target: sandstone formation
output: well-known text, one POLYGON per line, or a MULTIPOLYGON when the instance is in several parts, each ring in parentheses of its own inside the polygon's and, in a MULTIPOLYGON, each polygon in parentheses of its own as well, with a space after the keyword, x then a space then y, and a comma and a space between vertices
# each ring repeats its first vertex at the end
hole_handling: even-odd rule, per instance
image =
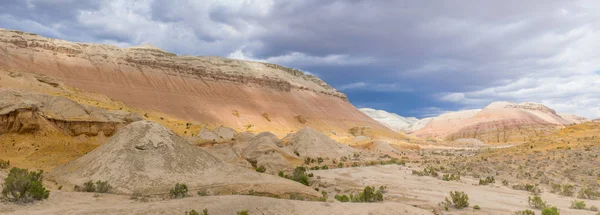
POLYGON ((193 193, 199 190, 209 193, 218 194, 244 193, 252 190, 257 193, 264 193, 283 196, 298 195, 313 198, 319 196, 317 192, 310 188, 296 182, 271 175, 264 174, 225 163, 201 149, 191 144, 164 127, 156 123, 148 121, 139 121, 130 124, 120 130, 107 142, 86 155, 57 168, 48 174, 48 178, 66 187, 72 187, 90 180, 97 180, 108 181, 114 188, 114 192, 122 194, 138 193, 143 194, 166 194, 177 183, 186 183, 193 193))
POLYGON ((309 127, 305 127, 297 132, 290 134, 283 139, 284 143, 289 147, 299 154, 299 156, 306 157, 310 157, 337 158, 351 155, 355 150, 348 146, 337 142, 326 135, 315 130, 309 127))
POLYGON ((99 134, 110 136, 119 128, 130 122, 141 120, 142 116, 122 111, 111 111, 85 105, 79 104, 69 99, 61 97, 8 89, 0 89, 0 134, 9 133, 32 133, 39 130, 46 129, 56 129, 63 132, 68 135, 75 136, 84 134, 90 136, 95 136, 99 134))
POLYGON ((0 53, 0 69, 41 74, 58 79, 67 85, 104 95, 133 107, 163 113, 168 113, 185 120, 226 126, 240 130, 247 128, 257 131, 270 131, 281 136, 308 125, 320 131, 335 130, 347 132, 349 128, 357 126, 369 126, 382 135, 392 136, 396 134, 359 111, 348 102, 345 95, 337 91, 315 76, 307 75, 300 71, 272 64, 212 57, 178 56, 148 45, 126 48, 108 45, 77 43, 47 38, 29 33, 0 29, 0 46, 4 51, 0 53))
POLYGON ((507 102, 495 102, 480 110, 472 110, 455 112, 444 114, 434 118, 423 128, 413 133, 418 137, 425 138, 441 138, 451 141, 464 138, 470 138, 489 143, 514 143, 526 141, 530 136, 542 135, 555 130, 571 123, 561 117, 553 110, 541 104, 527 102, 518 104, 507 102))

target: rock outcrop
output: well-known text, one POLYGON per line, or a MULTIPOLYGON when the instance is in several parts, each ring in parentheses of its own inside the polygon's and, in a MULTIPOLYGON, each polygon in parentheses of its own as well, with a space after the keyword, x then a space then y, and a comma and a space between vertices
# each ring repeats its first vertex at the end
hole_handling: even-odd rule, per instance
POLYGON ((143 119, 141 116, 123 111, 112 111, 80 104, 66 98, 61 97, 35 93, 31 93, 17 90, 0 89, 0 134, 9 133, 32 133, 41 130, 51 129, 53 130, 57 129, 71 136, 76 136, 84 134, 90 136, 94 136, 101 134, 108 136, 112 135, 117 129, 131 122, 143 119))
POLYGON ((214 57, 179 56, 148 45, 126 48, 121 48, 109 45, 78 43, 46 38, 38 35, 16 31, 0 29, 0 46, 4 51, 0 53, 0 69, 41 74, 57 79, 68 85, 88 91, 105 95, 115 100, 120 101, 131 107, 171 114, 180 119, 230 127, 239 130, 251 128, 255 131, 270 131, 281 136, 308 125, 320 131, 336 130, 347 132, 349 128, 357 126, 369 126, 383 135, 395 135, 391 130, 383 126, 359 111, 347 101, 346 96, 316 77, 302 73, 301 71, 267 63, 245 61, 214 57), (298 121, 298 116, 302 116, 302 122, 298 121), (270 116, 266 120, 264 115, 270 116))
POLYGON ((228 164, 213 156, 198 147, 191 144, 159 124, 148 121, 137 121, 119 130, 107 143, 100 146, 91 152, 56 169, 48 174, 48 178, 66 187, 72 187, 90 180, 97 181, 97 180, 108 181, 113 187, 114 193, 127 194, 137 193, 154 195, 165 194, 177 183, 186 183, 193 194, 200 190, 212 194, 221 194, 244 193, 252 190, 257 193, 263 193, 282 196, 297 195, 313 198, 318 197, 320 194, 310 188, 296 182, 271 175, 258 173, 254 171, 228 164))

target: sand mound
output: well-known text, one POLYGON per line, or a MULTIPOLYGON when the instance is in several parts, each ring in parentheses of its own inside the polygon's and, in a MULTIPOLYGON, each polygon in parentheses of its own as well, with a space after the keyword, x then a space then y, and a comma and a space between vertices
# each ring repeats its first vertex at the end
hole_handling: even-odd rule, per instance
POLYGON ((334 158, 351 155, 355 150, 350 147, 346 145, 341 144, 332 139, 326 135, 319 132, 309 127, 305 127, 297 132, 290 134, 284 138, 284 141, 287 145, 301 156, 306 157, 323 157, 334 158))
POLYGON ((190 144, 169 130, 156 123, 148 121, 139 121, 125 127, 106 143, 80 158, 59 167, 49 174, 48 178, 68 187, 84 183, 89 180, 106 180, 113 186, 116 193, 130 194, 135 192, 149 194, 165 194, 176 183, 186 183, 191 191, 203 189, 210 193, 224 194, 245 192, 252 190, 258 193, 266 193, 284 196, 295 193, 305 196, 314 197, 320 195, 313 190, 296 182, 270 175, 262 174, 253 171, 227 164, 199 148, 190 144))
POLYGON ((279 138, 273 134, 268 132, 263 132, 245 142, 241 142, 235 146, 241 149, 241 155, 255 166, 264 166, 267 170, 267 172, 276 172, 301 164, 302 160, 294 154, 292 150, 285 148, 279 138))

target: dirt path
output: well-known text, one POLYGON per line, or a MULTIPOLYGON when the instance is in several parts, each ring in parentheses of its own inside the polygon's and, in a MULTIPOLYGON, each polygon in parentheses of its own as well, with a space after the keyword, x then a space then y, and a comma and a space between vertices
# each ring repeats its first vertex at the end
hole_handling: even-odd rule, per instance
MULTIPOLYGON (((471 178, 461 178, 460 182, 448 181, 426 176, 413 176, 410 168, 394 165, 380 166, 336 169, 316 171, 311 171, 326 188, 323 189, 335 196, 335 188, 340 189, 344 192, 361 189, 367 186, 377 186, 386 185, 388 191, 384 196, 386 201, 395 201, 417 206, 426 209, 432 209, 448 195, 450 191, 463 191, 469 195, 470 206, 479 205, 481 210, 475 210, 471 208, 460 210, 450 210, 450 214, 511 214, 515 211, 529 209, 527 200, 530 195, 528 192, 515 190, 497 183, 496 185, 482 186, 477 185, 478 181, 471 178)), ((571 202, 576 198, 560 196, 546 192, 540 195, 548 204, 558 207, 562 215, 575 214, 595 214, 596 212, 569 209, 571 202)), ((595 206, 600 207, 600 201, 585 200, 587 206, 595 206)), ((535 210, 538 215, 540 210, 535 210)))

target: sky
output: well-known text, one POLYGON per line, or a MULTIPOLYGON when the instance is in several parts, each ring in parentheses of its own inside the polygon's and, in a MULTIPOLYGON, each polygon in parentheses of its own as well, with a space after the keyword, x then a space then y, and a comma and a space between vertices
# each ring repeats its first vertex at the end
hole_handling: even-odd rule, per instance
POLYGON ((406 116, 427 117, 450 111, 483 108, 492 101, 531 102, 542 103, 562 113, 570 113, 592 118, 600 118, 600 6, 600 0, 519 0, 491 1, 469 0, 442 1, 432 0, 306 0, 300 1, 278 0, 176 0, 3 0, 0 4, 0 27, 36 33, 44 36, 80 42, 106 43, 124 47, 150 43, 164 50, 181 55, 218 56, 275 63, 298 69, 317 76, 344 93, 355 106, 380 109, 406 116))

